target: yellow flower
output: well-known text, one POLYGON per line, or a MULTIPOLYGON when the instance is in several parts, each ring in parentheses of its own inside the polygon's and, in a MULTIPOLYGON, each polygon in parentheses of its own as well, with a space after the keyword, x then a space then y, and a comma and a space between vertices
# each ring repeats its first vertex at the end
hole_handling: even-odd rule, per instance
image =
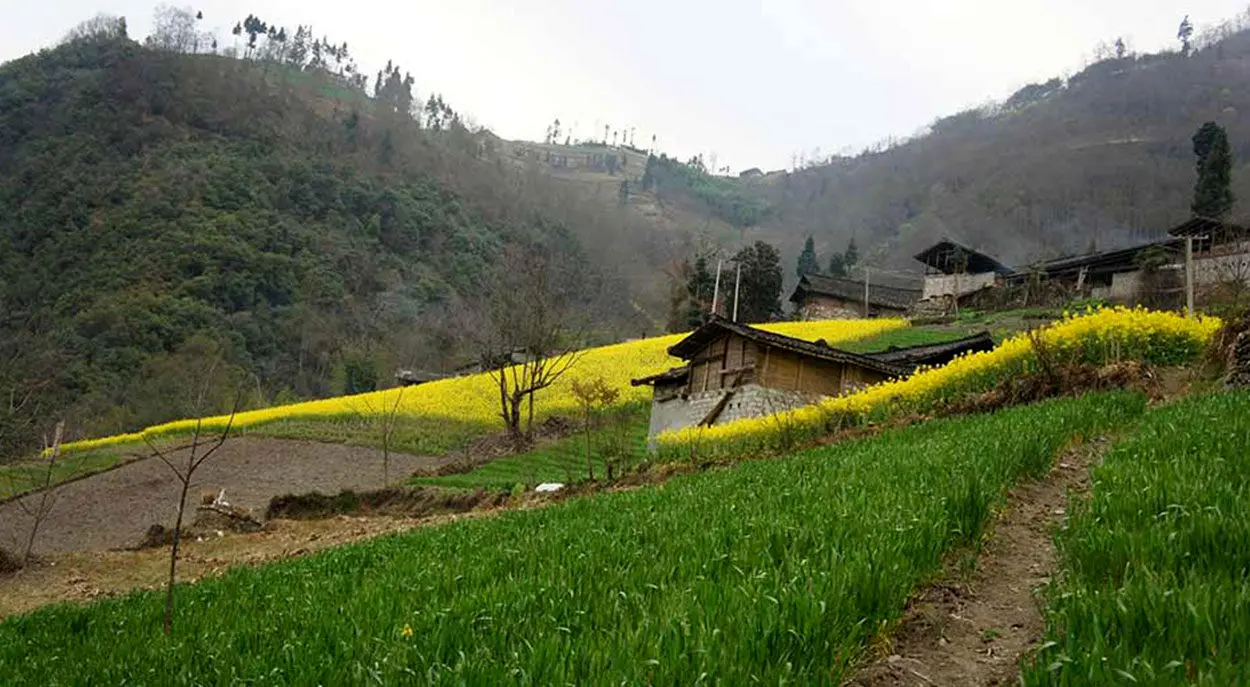
POLYGON ((414 632, 412 628, 409 624, 406 623, 400 631, 401 637, 409 638, 413 636, 414 632))
MULTIPOLYGON (((552 386, 535 395, 535 413, 537 418, 576 412, 579 404, 571 392, 572 381, 592 377, 602 377, 609 385, 620 390, 618 404, 650 401, 650 388, 629 386, 629 380, 654 374, 682 363, 667 354, 667 349, 686 335, 676 334, 614 344, 585 350, 570 370, 552 386)), ((400 404, 400 412, 410 417, 443 419, 494 424, 498 417, 498 391, 488 374, 475 374, 432 382, 404 389, 400 404)), ((334 420, 379 415, 393 406, 398 388, 241 412, 234 418, 233 428, 242 429, 282 420, 299 419, 334 420)), ((763 329, 811 341, 823 339, 832 344, 869 337, 909 325, 903 319, 875 319, 871 320, 834 320, 780 323, 761 325, 763 329)), ((186 419, 145 428, 142 432, 75 442, 62 446, 64 453, 139 442, 143 439, 175 434, 188 434, 195 428, 196 419, 186 419)), ((227 415, 203 419, 204 432, 221 431, 228 420, 227 415)))

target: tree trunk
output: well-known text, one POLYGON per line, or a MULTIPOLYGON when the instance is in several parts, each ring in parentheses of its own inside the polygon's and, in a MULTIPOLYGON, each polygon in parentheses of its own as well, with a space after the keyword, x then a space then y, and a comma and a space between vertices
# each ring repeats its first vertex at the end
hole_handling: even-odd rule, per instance
POLYGON ((591 457, 591 441, 590 437, 591 421, 590 407, 588 403, 585 408, 585 455, 587 464, 588 476, 591 481, 594 481, 593 465, 591 457))
POLYGON ((173 533, 165 607, 164 634, 169 637, 172 633, 172 621, 174 609, 174 589, 176 566, 181 534, 181 527, 183 520, 186 500, 190 482, 189 478, 182 481, 182 487, 175 525, 173 533))

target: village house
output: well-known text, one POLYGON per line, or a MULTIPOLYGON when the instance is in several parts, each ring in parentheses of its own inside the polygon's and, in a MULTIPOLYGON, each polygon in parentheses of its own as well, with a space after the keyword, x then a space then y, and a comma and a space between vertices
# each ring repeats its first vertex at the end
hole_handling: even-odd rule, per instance
POLYGON ((880 354, 864 355, 836 349, 821 341, 809 342, 716 317, 668 349, 669 354, 687 361, 685 365, 646 378, 631 380, 634 386, 650 385, 654 389, 649 435, 652 441, 662 432, 694 426, 708 426, 785 411, 859 388, 905 375, 921 364, 940 365, 963 353, 992 348, 993 340, 985 333, 951 342, 903 349, 893 348, 880 354))
POLYGON ((870 284, 867 290, 868 313, 865 313, 865 287, 863 282, 814 274, 809 274, 802 277, 789 299, 793 303, 800 319, 851 319, 865 317, 902 317, 921 294, 920 290, 870 284))
POLYGON ((1183 251, 1186 238, 1193 240, 1194 276, 1195 285, 1199 287, 1209 287, 1226 284, 1250 285, 1250 228, 1235 224, 1207 218, 1194 218, 1168 230, 1169 234, 1178 242, 1178 251, 1183 251))
POLYGON ((1008 284, 1019 285, 1032 278, 1063 286, 1072 297, 1089 297, 1124 303, 1136 303, 1147 297, 1145 292, 1162 288, 1159 284, 1147 284, 1143 277, 1142 266, 1152 259, 1157 262, 1156 269, 1162 277, 1158 282, 1171 284, 1183 268, 1181 252, 1183 239, 1167 238, 1125 248, 1067 257, 1035 263, 1019 270, 1006 280, 1008 284))
POLYGON ((762 330, 714 316, 710 321, 668 349, 669 354, 687 361, 684 366, 653 376, 631 381, 634 386, 651 385, 654 389, 649 435, 651 439, 665 431, 698 425, 708 426, 785 410, 904 374, 904 367, 833 348, 821 341, 810 342, 762 330))
POLYGON ((921 296, 922 300, 960 297, 1000 283, 1001 279, 1011 274, 1015 271, 991 256, 946 238, 913 257, 926 266, 921 296))

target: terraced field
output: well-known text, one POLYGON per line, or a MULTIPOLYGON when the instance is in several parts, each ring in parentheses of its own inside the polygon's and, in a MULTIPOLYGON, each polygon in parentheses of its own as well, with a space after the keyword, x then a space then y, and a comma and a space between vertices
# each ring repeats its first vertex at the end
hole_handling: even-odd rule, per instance
POLYGON ((182 590, 174 638, 160 636, 160 598, 148 592, 83 607, 53 607, 0 623, 0 672, 22 683, 53 684, 88 675, 103 683, 235 682, 292 684, 424 681, 439 683, 645 683, 836 681, 846 674, 880 623, 898 615, 912 589, 935 571, 950 546, 977 539, 994 504, 1015 480, 1044 472, 1062 445, 1132 421, 1145 407, 1142 397, 1114 394, 1041 404, 983 417, 935 422, 801 454, 789 460, 760 462, 675 479, 666 484, 394 536, 258 569, 242 569, 182 590))

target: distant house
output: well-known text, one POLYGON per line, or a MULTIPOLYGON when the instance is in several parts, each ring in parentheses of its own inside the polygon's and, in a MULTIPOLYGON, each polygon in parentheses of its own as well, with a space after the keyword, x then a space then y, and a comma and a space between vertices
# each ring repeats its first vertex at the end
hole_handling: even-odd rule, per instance
POLYGON ((743 179, 761 177, 764 175, 761 169, 757 167, 754 167, 740 172, 738 176, 743 179))
POLYGON ((1180 269, 1179 252, 1183 245, 1183 239, 1168 238, 1119 249, 1061 258, 1035 263, 1018 271, 1007 280, 1012 284, 1021 284, 1029 279, 1036 278, 1064 286, 1070 294, 1123 302, 1136 302, 1140 297, 1143 286, 1141 269, 1144 260, 1150 252, 1157 252, 1163 262, 1159 265, 1162 271, 1170 273, 1180 269))
POLYGON ((1196 285, 1202 287, 1231 282, 1250 284, 1250 228, 1235 224, 1207 218, 1194 218, 1169 230, 1168 234, 1178 240, 1178 250, 1183 251, 1186 238, 1193 238, 1194 264, 1194 280, 1196 285))
MULTIPOLYGON (((794 305, 801 319, 846 319, 865 317, 865 288, 863 282, 814 274, 809 274, 802 277, 789 299, 794 305)), ((921 290, 870 284, 867 290, 868 317, 901 317, 921 295, 921 290)))
POLYGON ((1012 269, 991 256, 946 238, 913 257, 926 266, 921 299, 925 300, 946 297, 959 297, 993 285, 1001 279, 1013 273, 1012 269))
POLYGON ((815 402, 822 398, 906 374, 912 367, 832 348, 822 341, 810 342, 766 331, 714 316, 710 321, 668 349, 669 354, 687 361, 685 365, 653 376, 632 380, 634 386, 649 385, 654 388, 650 430, 651 439, 661 432, 693 426, 709 426, 747 417, 760 416, 815 402))

